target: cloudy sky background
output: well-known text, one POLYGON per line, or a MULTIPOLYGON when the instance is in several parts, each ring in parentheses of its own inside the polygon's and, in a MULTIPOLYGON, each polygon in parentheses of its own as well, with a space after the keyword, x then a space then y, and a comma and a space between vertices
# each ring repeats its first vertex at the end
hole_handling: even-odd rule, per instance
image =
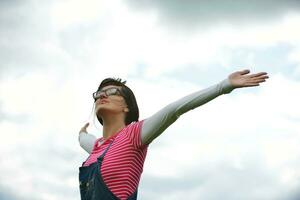
POLYGON ((300 2, 296 0, 235 1, 157 0, 109 0, 63 0, 44 1, 32 0, 1 0, 0 5, 0 124, 1 135, 0 156, 0 199, 7 200, 69 200, 79 199, 78 181, 78 168, 88 155, 78 144, 78 132, 87 120, 92 123, 88 130, 97 136, 101 137, 101 127, 93 119, 91 114, 93 107, 92 94, 102 79, 108 77, 120 77, 127 80, 127 85, 134 90, 140 107, 141 119, 146 118, 164 106, 181 97, 219 82, 235 71, 247 68, 253 72, 268 71, 270 79, 259 87, 235 90, 230 94, 221 96, 205 105, 184 115, 150 145, 139 189, 139 199, 146 200, 160 199, 165 200, 190 199, 223 200, 300 200, 300 99, 300 2))

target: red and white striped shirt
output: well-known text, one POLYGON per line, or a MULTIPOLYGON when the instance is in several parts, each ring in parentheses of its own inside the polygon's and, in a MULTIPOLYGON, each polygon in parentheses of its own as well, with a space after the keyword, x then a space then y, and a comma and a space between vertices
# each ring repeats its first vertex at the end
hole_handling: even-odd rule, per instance
POLYGON ((143 169, 143 165, 146 157, 148 145, 143 145, 141 141, 141 134, 140 134, 143 121, 139 121, 130 124, 113 136, 104 141, 103 137, 96 140, 94 147, 88 159, 84 164, 84 166, 88 166, 93 163, 97 161, 97 158, 101 155, 111 142, 113 140, 114 140, 111 146, 104 157, 103 162, 101 168, 101 172, 105 183, 112 193, 121 200, 125 200, 134 193, 138 186, 143 169))

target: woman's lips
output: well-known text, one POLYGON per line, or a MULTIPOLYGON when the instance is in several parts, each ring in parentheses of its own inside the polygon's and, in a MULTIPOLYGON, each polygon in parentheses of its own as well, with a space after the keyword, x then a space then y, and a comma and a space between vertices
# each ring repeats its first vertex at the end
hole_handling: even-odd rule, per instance
POLYGON ((100 100, 100 104, 108 103, 108 101, 106 100, 100 100))

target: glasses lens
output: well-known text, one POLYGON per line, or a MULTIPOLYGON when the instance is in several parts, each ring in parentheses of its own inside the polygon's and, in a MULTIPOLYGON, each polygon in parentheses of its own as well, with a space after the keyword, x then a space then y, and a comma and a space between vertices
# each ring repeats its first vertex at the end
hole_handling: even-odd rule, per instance
POLYGON ((93 97, 95 101, 103 95, 105 94, 106 96, 115 95, 121 95, 122 97, 121 92, 118 88, 109 88, 105 90, 101 90, 93 93, 93 97))
POLYGON ((93 97, 95 101, 99 98, 100 98, 100 97, 103 92, 102 91, 98 91, 93 93, 93 97))
POLYGON ((106 94, 107 96, 119 94, 118 91, 118 89, 116 88, 110 88, 106 90, 106 94))

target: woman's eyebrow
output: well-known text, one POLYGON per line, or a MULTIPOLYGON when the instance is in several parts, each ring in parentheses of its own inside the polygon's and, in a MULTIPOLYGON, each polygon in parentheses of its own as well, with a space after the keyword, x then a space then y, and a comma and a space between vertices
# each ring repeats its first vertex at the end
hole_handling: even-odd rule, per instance
POLYGON ((104 89, 97 90, 101 92, 109 89, 115 88, 120 89, 116 86, 112 87, 111 87, 104 89))

